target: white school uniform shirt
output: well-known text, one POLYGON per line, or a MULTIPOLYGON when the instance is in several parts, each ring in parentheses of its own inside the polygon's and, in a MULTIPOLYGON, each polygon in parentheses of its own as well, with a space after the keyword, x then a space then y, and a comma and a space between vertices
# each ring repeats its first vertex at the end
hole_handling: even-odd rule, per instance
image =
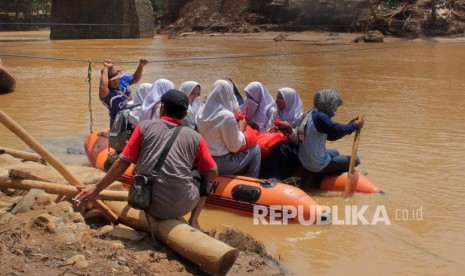
POLYGON ((237 122, 234 116, 234 109, 237 104, 237 100, 234 95, 233 89, 231 83, 225 80, 217 80, 214 84, 212 90, 209 94, 205 103, 199 110, 196 116, 196 122, 199 133, 203 136, 207 143, 209 149, 212 156, 221 156, 232 152, 233 153, 237 152, 242 146, 246 144, 246 139, 244 135, 239 129, 237 122))

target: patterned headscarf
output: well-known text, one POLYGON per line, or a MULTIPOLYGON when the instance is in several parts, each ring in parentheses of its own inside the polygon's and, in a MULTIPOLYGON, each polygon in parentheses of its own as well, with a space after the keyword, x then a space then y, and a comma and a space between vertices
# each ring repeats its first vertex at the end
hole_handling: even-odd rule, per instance
POLYGON ((314 109, 324 113, 330 117, 334 116, 338 108, 338 107, 342 106, 343 102, 340 97, 336 89, 325 89, 317 92, 314 97, 314 109))

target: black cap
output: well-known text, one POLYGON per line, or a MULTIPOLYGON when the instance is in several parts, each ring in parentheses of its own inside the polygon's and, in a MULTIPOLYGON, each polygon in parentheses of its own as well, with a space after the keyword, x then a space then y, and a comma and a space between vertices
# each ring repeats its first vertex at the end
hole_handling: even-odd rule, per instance
POLYGON ((161 100, 166 109, 174 111, 177 110, 184 112, 188 110, 189 104, 189 100, 187 96, 182 92, 178 90, 174 89, 169 89, 166 93, 162 95, 161 100))

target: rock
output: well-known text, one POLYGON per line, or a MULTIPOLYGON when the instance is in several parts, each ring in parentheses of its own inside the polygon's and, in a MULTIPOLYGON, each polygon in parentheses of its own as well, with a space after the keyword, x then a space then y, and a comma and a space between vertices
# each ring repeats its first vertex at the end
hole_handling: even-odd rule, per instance
POLYGON ((242 251, 250 252, 255 253, 263 257, 268 257, 264 244, 260 241, 256 240, 250 235, 242 232, 227 225, 220 225, 210 233, 214 238, 223 242, 242 251))
POLYGON ((132 229, 122 228, 118 226, 106 233, 108 236, 113 238, 126 240, 133 241, 140 241, 149 236, 145 233, 136 231, 132 229))
POLYGON ((58 240, 63 243, 68 245, 77 243, 78 238, 72 233, 63 233, 59 236, 58 240))
POLYGON ((64 215, 69 213, 73 213, 73 209, 70 203, 66 201, 63 201, 47 208, 50 210, 50 214, 51 214, 57 217, 64 217, 64 215))
POLYGON ((0 225, 4 225, 8 223, 11 219, 15 217, 15 215, 10 213, 6 213, 1 215, 0 216, 0 225))
POLYGON ((37 216, 37 217, 33 219, 33 223, 32 226, 39 229, 44 229, 51 233, 55 233, 57 232, 57 228, 56 221, 57 223, 57 218, 51 215, 46 213, 42 213, 37 216))
POLYGON ((120 242, 115 242, 110 244, 112 248, 116 250, 120 249, 124 249, 124 245, 120 242))
POLYGON ((384 40, 384 36, 380 31, 376 30, 372 31, 368 31, 363 37, 363 41, 366 42, 383 42, 384 40))
MULTIPOLYGON (((41 194, 37 195, 36 200, 36 205, 41 207, 49 205, 53 203, 52 196, 50 194, 44 193, 45 194, 41 194)), ((35 207, 34 209, 36 209, 35 207)))
POLYGON ((104 235, 113 230, 115 228, 111 225, 106 225, 102 227, 99 232, 100 235, 104 235))
POLYGON ((74 265, 76 268, 81 269, 87 268, 89 265, 86 259, 85 258, 82 254, 77 254, 66 260, 65 263, 69 265, 74 265))
POLYGON ((36 200, 36 199, 38 195, 46 193, 42 190, 34 189, 31 189, 22 199, 11 211, 14 214, 30 211, 36 200))
POLYGON ((274 37, 274 41, 278 42, 282 42, 283 41, 287 39, 285 38, 289 35, 285 34, 279 34, 278 36, 274 37))
POLYGON ((7 208, 11 207, 13 204, 8 202, 5 202, 0 200, 0 209, 7 208))

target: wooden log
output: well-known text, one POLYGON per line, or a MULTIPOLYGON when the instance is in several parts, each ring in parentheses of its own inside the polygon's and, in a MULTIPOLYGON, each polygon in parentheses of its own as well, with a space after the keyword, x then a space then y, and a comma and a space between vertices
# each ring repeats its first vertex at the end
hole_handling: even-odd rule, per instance
MULTIPOLYGON (((196 264, 208 273, 216 275, 223 275, 227 273, 236 260, 239 254, 239 250, 213 238, 178 220, 159 220, 151 217, 151 229, 156 238, 190 261, 196 264)), ((131 208, 126 203, 105 201, 108 207, 117 214, 120 222, 134 229, 141 231, 150 232, 147 222, 145 212, 131 208)))
POLYGON ((44 147, 24 129, 5 113, 0 109, 0 121, 11 131, 16 135, 24 142, 28 145, 52 166, 59 171, 68 182, 80 188, 84 188, 84 184, 81 183, 78 178, 73 175, 53 154, 44 147))
MULTIPOLYGON (((11 188, 12 189, 28 190, 33 189, 39 189, 44 191, 47 193, 73 197, 78 194, 80 190, 76 187, 65 184, 53 183, 41 181, 31 180, 14 179, 6 177, 0 177, 0 188, 5 189, 11 188)), ((126 191, 102 190, 97 197, 98 198, 104 200, 127 201, 128 192, 126 191)))
MULTIPOLYGON (((36 152, 45 160, 59 172, 71 184, 81 188, 86 186, 80 182, 78 178, 67 169, 64 164, 57 159, 53 154, 44 147, 23 128, 18 124, 11 118, 0 108, 0 122, 11 131, 16 135, 32 149, 36 152)), ((98 210, 102 212, 106 219, 110 221, 116 221, 117 217, 111 210, 107 208, 101 200, 95 199, 95 206, 98 210)))
POLYGON ((42 164, 46 164, 46 161, 36 154, 22 151, 11 149, 3 147, 0 147, 0 154, 8 154, 16 158, 29 161, 37 162, 42 164))
MULTIPOLYGON (((66 179, 58 172, 53 167, 49 166, 45 166, 41 164, 33 162, 29 162, 25 163, 20 162, 15 164, 8 165, 9 172, 9 176, 13 178, 29 179, 57 183, 67 183, 66 179)), ((66 166, 73 174, 78 176, 80 181, 84 184, 94 184, 98 182, 105 174, 105 173, 95 168, 76 165, 71 166, 66 166)), ((122 186, 121 182, 116 182, 112 184, 116 186, 118 185, 122 186)), ((114 191, 117 188, 113 188, 114 191)))

